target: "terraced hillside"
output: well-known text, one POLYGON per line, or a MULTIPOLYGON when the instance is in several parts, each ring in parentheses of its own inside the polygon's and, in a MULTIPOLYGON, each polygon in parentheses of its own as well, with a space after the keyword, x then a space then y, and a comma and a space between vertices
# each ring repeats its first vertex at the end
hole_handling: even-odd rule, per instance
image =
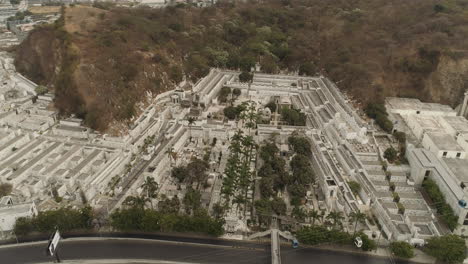
POLYGON ((261 2, 233 3, 219 3, 212 7, 201 9, 185 5, 180 5, 163 9, 135 8, 129 9, 102 5, 97 7, 77 6, 66 8, 60 21, 56 25, 37 28, 17 49, 16 66, 23 73, 38 83, 49 85, 57 94, 56 107, 65 115, 73 113, 84 118, 89 126, 99 130, 114 133, 124 130, 125 124, 140 111, 139 105, 144 104, 149 94, 154 95, 170 88, 184 79, 195 81, 206 74, 210 67, 218 67, 247 70, 258 61, 263 71, 270 73, 285 71, 313 75, 319 72, 330 77, 342 88, 361 101, 377 100, 385 96, 415 97, 429 101, 457 104, 462 93, 468 86, 468 61, 465 48, 468 37, 468 3, 461 0, 327 0, 270 0, 261 2))

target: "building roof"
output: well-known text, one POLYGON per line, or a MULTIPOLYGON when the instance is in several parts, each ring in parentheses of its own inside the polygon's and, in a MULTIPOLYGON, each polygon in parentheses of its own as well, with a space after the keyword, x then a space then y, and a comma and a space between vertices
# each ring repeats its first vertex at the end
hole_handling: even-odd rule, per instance
POLYGON ((442 158, 445 163, 451 170, 454 176, 460 181, 466 183, 468 183, 468 160, 466 159, 465 159, 464 159, 442 158))
POLYGON ((387 96, 386 101, 387 106, 391 109, 398 110, 407 110, 422 111, 420 110, 427 111, 431 111, 452 112, 456 112, 450 107, 451 106, 434 103, 424 103, 417 99, 408 98, 388 97, 387 96))
POLYGON ((464 150, 457 142, 453 137, 446 133, 440 133, 430 132, 425 135, 431 139, 431 140, 439 150, 460 151, 464 151, 464 150))
POLYGON ((465 117, 459 116, 444 116, 443 118, 455 131, 460 132, 468 132, 468 121, 465 117))

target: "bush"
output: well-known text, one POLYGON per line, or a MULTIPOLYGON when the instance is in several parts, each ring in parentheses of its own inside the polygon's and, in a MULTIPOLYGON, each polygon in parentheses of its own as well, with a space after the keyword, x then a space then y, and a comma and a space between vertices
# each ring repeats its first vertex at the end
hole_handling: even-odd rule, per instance
POLYGON ((365 112, 368 117, 372 118, 376 121, 377 125, 381 127, 385 132, 391 133, 393 129, 393 124, 388 118, 388 114, 386 110, 385 105, 382 103, 368 103, 364 109, 365 112))
POLYGON ((153 210, 134 207, 129 209, 118 210, 111 214, 111 226, 117 230, 128 231, 161 232, 159 231, 170 232, 188 232, 201 233, 215 236, 219 236, 224 233, 222 220, 212 218, 203 210, 197 210, 193 216, 181 215, 170 213, 163 213, 153 210))
POLYGON ((177 84, 181 82, 182 82, 183 78, 183 73, 181 67, 175 65, 171 67, 169 71, 169 76, 172 81, 177 84))
POLYGON ((306 116, 298 110, 294 109, 285 108, 281 109, 281 114, 283 121, 285 121, 288 125, 295 126, 305 126, 306 122, 306 116))
POLYGON ((398 241, 400 242, 392 242, 390 245, 390 249, 393 254, 398 257, 403 258, 412 258, 414 255, 413 247, 408 243, 403 241, 398 241))
POLYGON ((312 152, 311 151, 311 146, 309 141, 307 138, 299 136, 291 136, 288 138, 288 142, 290 146, 291 146, 295 153, 307 156, 310 156, 312 152))
POLYGON ((243 71, 239 76, 239 81, 242 82, 251 82, 253 79, 253 74, 249 73, 250 72, 243 71))
POLYGON ((353 193, 353 194, 358 195, 359 191, 360 191, 361 187, 359 183, 355 181, 348 181, 348 184, 350 188, 353 193))
POLYGON ((18 218, 14 228, 15 234, 19 236, 26 235, 32 232, 49 233, 54 231, 56 227, 62 232, 72 231, 70 230, 89 229, 92 227, 91 222, 93 218, 93 212, 91 207, 88 206, 80 209, 63 208, 56 210, 41 212, 35 217, 31 218, 18 218))
POLYGON ((436 208, 438 213, 444 221, 450 230, 454 231, 458 224, 458 216, 454 212, 452 208, 445 202, 445 198, 443 194, 437 185, 434 181, 429 179, 425 179, 422 185, 425 190, 428 194, 436 208))
POLYGON ((377 245, 375 241, 369 238, 366 234, 360 233, 359 236, 362 240, 363 243, 361 249, 364 251, 371 251, 376 249, 377 247, 377 245))
POLYGON ((227 100, 228 95, 231 93, 231 88, 229 87, 222 87, 219 92, 218 97, 219 101, 223 103, 225 103, 227 100))
POLYGON ((404 144, 406 140, 406 134, 404 132, 396 131, 394 132, 394 136, 400 144, 404 144))
POLYGON ((385 158, 390 162, 392 163, 397 159, 398 155, 397 151, 392 147, 388 147, 384 152, 384 158, 385 158))
POLYGON ((298 231, 297 230, 296 236, 299 241, 307 245, 315 245, 323 243, 349 244, 353 244, 353 239, 351 235, 345 232, 339 231, 334 229, 329 231, 326 227, 320 226, 311 226, 309 227, 304 227, 298 231))
POLYGON ((39 85, 35 88, 35 92, 39 95, 40 95, 44 94, 48 92, 48 88, 44 86, 40 85, 39 85))
POLYGON ((428 240, 424 250, 426 253, 434 257, 438 260, 449 264, 456 263, 462 263, 466 256, 466 249, 465 240, 459 236, 451 234, 439 237, 433 237, 428 240))

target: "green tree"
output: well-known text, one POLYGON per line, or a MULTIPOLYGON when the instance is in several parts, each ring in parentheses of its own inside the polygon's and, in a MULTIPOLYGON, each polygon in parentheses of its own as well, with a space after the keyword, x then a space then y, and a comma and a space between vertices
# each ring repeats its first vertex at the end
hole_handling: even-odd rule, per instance
POLYGON ((364 251, 371 251, 376 249, 377 247, 377 245, 375 241, 369 238, 366 234, 362 233, 359 233, 359 237, 361 238, 363 243, 361 249, 364 251))
POLYGON ((171 176, 175 178, 181 183, 189 177, 189 173, 186 167, 184 166, 180 166, 178 167, 174 167, 171 172, 171 176))
POLYGON ((284 107, 286 108, 281 109, 281 114, 282 118, 288 125, 295 126, 305 126, 306 124, 306 118, 305 114, 300 112, 299 110, 291 108, 292 109, 288 108, 284 107))
POLYGON ((316 74, 317 70, 316 66, 311 62, 307 62, 302 64, 299 66, 299 75, 313 76, 316 74))
POLYGON ((449 264, 456 263, 462 263, 466 257, 466 247, 465 240, 459 236, 451 234, 438 237, 432 237, 426 241, 427 243, 424 248, 424 251, 428 254, 434 257, 438 260, 449 264))
POLYGON ((356 212, 351 212, 350 215, 350 219, 353 223, 354 221, 354 225, 353 238, 356 233, 357 225, 360 222, 365 222, 366 216, 365 214, 358 211, 356 212))
POLYGON ((230 120, 235 120, 238 115, 239 114, 236 107, 232 106, 228 106, 224 108, 223 112, 225 117, 226 117, 230 120))
POLYGON ((445 198, 443 194, 437 185, 433 180, 429 179, 425 179, 422 185, 425 190, 433 202, 434 206, 437 208, 437 212, 441 217, 449 228, 452 232, 458 225, 458 216, 454 212, 452 208, 446 203, 445 198))
POLYGON ((151 204, 152 209, 153 207, 152 199, 153 199, 157 197, 158 184, 153 177, 147 176, 144 182, 141 187, 142 187, 143 193, 150 202, 151 204))
POLYGON ((233 94, 236 98, 237 97, 241 95, 241 90, 239 88, 235 88, 234 90, 233 88, 233 94))
POLYGON ((191 130, 192 126, 196 120, 195 118, 190 116, 190 117, 187 118, 188 125, 189 129, 189 134, 190 140, 192 139, 192 135, 191 130))
POLYGON ((184 197, 183 202, 185 209, 187 213, 193 214, 193 212, 200 208, 201 204, 201 195, 200 191, 189 188, 186 193, 184 197))
POLYGON ((285 215, 286 213, 286 204, 283 199, 279 198, 280 197, 275 197, 271 202, 271 207, 274 212, 279 215, 285 215))
POLYGON ((274 179, 271 177, 262 177, 260 181, 260 188, 261 196, 267 198, 268 198, 274 195, 275 194, 274 185, 274 179))
POLYGON ((227 102, 227 98, 231 93, 231 88, 229 87, 222 87, 219 92, 218 95, 218 100, 222 103, 223 103, 227 102))
POLYGON ((176 214, 179 212, 180 208, 180 201, 178 197, 176 196, 175 196, 171 199, 168 198, 164 196, 161 201, 159 201, 158 205, 158 209, 161 213, 166 214, 176 214))
POLYGON ((312 226, 314 226, 317 219, 320 219, 321 215, 320 214, 317 210, 314 209, 310 211, 308 215, 312 220, 311 222, 312 226))
POLYGON ((342 221, 344 218, 341 212, 331 211, 326 218, 332 221, 333 225, 333 229, 336 229, 337 226, 341 226, 342 225, 342 221))
POLYGON ((181 67, 177 65, 173 65, 169 70, 169 76, 172 81, 177 84, 181 82, 182 82, 183 78, 183 73, 181 67))
POLYGON ((198 189, 200 185, 205 183, 208 177, 207 171, 209 167, 209 164, 204 160, 200 160, 202 159, 194 158, 187 166, 187 170, 189 175, 189 179, 188 180, 190 184, 195 182, 196 184, 197 182, 197 189, 198 189))
POLYGON ((402 241, 395 241, 397 242, 392 242, 390 245, 390 249, 393 254, 398 257, 403 258, 411 258, 415 255, 414 254, 413 246, 406 242, 402 241))
POLYGON ((124 205, 132 207, 139 208, 143 209, 145 207, 146 203, 148 200, 149 199, 142 196, 127 196, 125 200, 123 202, 124 205))
POLYGON ((385 158, 390 162, 392 163, 393 162, 397 159, 398 155, 397 151, 392 147, 387 148, 384 152, 384 158, 385 158))
POLYGON ((296 236, 301 243, 308 245, 316 245, 324 243, 347 244, 351 244, 353 241, 352 237, 348 233, 336 230, 329 230, 323 226, 312 226, 308 227, 303 227, 296 232, 296 236))
POLYGON ((397 140, 400 144, 404 144, 406 140, 406 134, 404 133, 405 132, 395 131, 393 135, 394 135, 395 139, 397 139, 397 140))
POLYGON ((311 151, 311 147, 310 143, 308 139, 304 137, 298 136, 293 135, 293 136, 288 137, 288 142, 290 146, 297 154, 301 154, 306 156, 310 156, 312 152, 311 151))
POLYGON ((57 210, 53 210, 41 212, 36 216, 32 218, 18 218, 14 228, 15 234, 19 236, 26 235, 31 232, 48 233, 53 232, 58 227, 61 232, 66 232, 76 230, 88 229, 92 228, 92 220, 94 217, 92 208, 88 206, 79 209, 65 208, 61 208, 57 210))
POLYGON ((307 214, 303 208, 301 207, 295 206, 292 211, 291 215, 298 221, 300 222, 304 222, 307 216, 307 214))
POLYGON ((244 83, 249 82, 251 82, 253 79, 253 74, 249 72, 245 71, 243 71, 239 76, 239 81, 244 83))
POLYGON ((12 189, 13 186, 11 184, 7 183, 1 183, 0 186, 0 197, 9 195, 11 193, 12 189))

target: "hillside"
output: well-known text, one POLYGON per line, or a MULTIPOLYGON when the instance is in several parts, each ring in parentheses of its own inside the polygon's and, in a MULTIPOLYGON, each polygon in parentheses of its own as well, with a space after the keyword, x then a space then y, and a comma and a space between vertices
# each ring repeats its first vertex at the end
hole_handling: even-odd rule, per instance
POLYGON ((220 3, 213 7, 201 9, 187 6, 180 6, 163 9, 124 9, 106 5, 99 8, 79 6, 65 8, 62 20, 55 25, 37 28, 17 49, 16 67, 23 73, 38 83, 52 86, 57 95, 56 106, 64 115, 74 113, 84 118, 89 126, 102 131, 113 132, 114 123, 124 124, 139 112, 138 103, 144 102, 149 92, 154 95, 170 88, 185 78, 194 81, 206 74, 210 66, 247 70, 258 60, 264 72, 291 71, 312 75, 319 72, 328 76, 357 99, 362 101, 377 100, 387 96, 403 96, 455 105, 468 85, 468 57, 465 50, 468 37, 468 3, 461 0, 327 0, 271 0, 262 2, 234 3, 220 3))

